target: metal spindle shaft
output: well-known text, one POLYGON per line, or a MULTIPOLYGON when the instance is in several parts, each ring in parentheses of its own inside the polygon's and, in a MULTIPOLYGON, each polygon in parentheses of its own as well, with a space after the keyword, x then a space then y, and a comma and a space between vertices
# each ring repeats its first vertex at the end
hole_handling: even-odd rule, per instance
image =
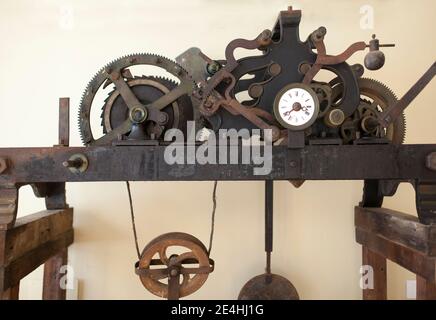
POLYGON ((273 249, 273 180, 265 180, 265 240, 266 262, 266 272, 271 274, 271 253, 273 249))

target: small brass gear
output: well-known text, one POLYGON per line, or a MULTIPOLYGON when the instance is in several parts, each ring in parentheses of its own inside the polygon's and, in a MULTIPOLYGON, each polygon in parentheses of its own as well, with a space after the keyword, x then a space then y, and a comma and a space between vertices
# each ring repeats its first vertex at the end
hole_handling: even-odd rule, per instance
MULTIPOLYGON (((341 127, 341 135, 344 140, 344 143, 350 143, 355 139, 366 135, 360 131, 359 124, 363 117, 370 115, 374 116, 374 113, 381 113, 389 107, 397 103, 398 99, 391 89, 382 83, 376 80, 367 78, 360 78, 358 81, 360 91, 361 103, 352 116, 346 119, 341 127)), ((395 122, 385 129, 381 128, 381 127, 374 131, 374 134, 386 137, 389 140, 394 144, 398 145, 404 142, 406 131, 406 120, 403 113, 395 122), (385 130, 381 135, 380 130, 385 130)), ((331 83, 334 83, 333 90, 333 103, 340 101, 342 93, 342 84, 338 79, 334 79, 331 83)))

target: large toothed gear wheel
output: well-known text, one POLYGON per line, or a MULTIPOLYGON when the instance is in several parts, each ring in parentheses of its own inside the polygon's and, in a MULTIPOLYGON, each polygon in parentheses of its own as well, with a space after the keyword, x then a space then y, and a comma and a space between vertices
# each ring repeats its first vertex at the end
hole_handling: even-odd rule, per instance
MULTIPOLYGON (((365 112, 370 113, 371 111, 380 113, 386 110, 392 105, 396 104, 398 100, 394 92, 388 87, 379 81, 367 78, 361 78, 359 81, 359 86, 361 98, 364 103, 369 104, 368 108, 362 107, 358 108, 358 112, 360 112, 362 117, 366 116, 365 112)), ((406 131, 406 120, 403 113, 395 122, 385 129, 385 137, 397 145, 404 143, 406 131)))
MULTIPOLYGON (((384 111, 393 105, 397 103, 398 99, 391 89, 382 83, 376 80, 367 78, 360 78, 358 81, 360 93, 360 104, 354 114, 350 118, 346 119, 341 128, 341 135, 345 143, 349 143, 359 137, 356 134, 380 137, 384 137, 391 141, 393 144, 398 145, 404 142, 406 131, 406 120, 404 114, 397 118, 395 122, 385 129, 380 126, 371 132, 359 132, 362 128, 362 124, 367 116, 375 119, 384 111)), ((342 93, 342 83, 335 78, 331 83, 333 87, 332 101, 340 101, 342 93)))
POLYGON ((212 271, 214 266, 213 261, 209 259, 207 250, 200 240, 189 234, 178 232, 172 232, 160 236, 151 241, 144 249, 139 261, 136 265, 136 272, 139 276, 142 283, 146 289, 155 295, 162 298, 180 298, 191 294, 198 290, 205 282, 212 271), (171 292, 171 278, 177 281, 176 292, 171 292))
POLYGON ((193 119, 193 111, 189 96, 195 88, 195 84, 185 70, 175 62, 160 56, 149 54, 136 54, 120 58, 110 63, 100 70, 89 83, 82 98, 79 110, 79 127, 82 140, 85 145, 109 145, 115 140, 124 135, 131 139, 162 139, 164 131, 170 128, 177 128, 183 130, 186 126, 186 122, 193 119), (91 128, 91 109, 98 90, 110 84, 114 84, 114 91, 110 93, 103 107, 102 122, 104 135, 96 140, 91 128), (129 68, 137 65, 148 65, 159 67, 179 80, 179 84, 166 79, 154 77, 135 77, 129 68))
MULTIPOLYGON (((162 110, 168 116, 168 121, 162 126, 152 121, 146 121, 141 125, 144 127, 142 139, 157 139, 162 138, 162 133, 171 128, 177 128, 186 134, 187 121, 191 121, 193 117, 192 103, 189 97, 185 95, 179 98, 162 110)), ((147 105, 158 99, 177 87, 177 83, 169 79, 161 77, 150 77, 142 76, 128 79, 126 81, 132 91, 142 104, 147 105)), ((101 119, 102 119, 103 133, 108 133, 122 124, 129 116, 129 108, 121 96, 118 90, 116 89, 109 93, 102 110, 101 119)))

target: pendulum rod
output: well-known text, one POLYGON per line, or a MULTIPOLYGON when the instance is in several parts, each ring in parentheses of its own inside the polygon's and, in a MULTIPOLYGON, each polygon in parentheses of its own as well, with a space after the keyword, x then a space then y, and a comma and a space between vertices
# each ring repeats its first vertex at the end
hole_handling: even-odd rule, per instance
POLYGON ((265 180, 265 241, 266 263, 266 273, 269 274, 271 273, 271 253, 273 249, 273 180, 265 180))

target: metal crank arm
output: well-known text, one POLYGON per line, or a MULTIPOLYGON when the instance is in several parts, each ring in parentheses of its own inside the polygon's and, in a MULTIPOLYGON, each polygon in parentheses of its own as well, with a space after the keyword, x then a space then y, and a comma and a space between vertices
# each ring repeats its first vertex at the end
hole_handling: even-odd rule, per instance
POLYGON ((127 106, 130 110, 138 106, 142 106, 141 102, 140 102, 132 91, 128 84, 125 82, 121 72, 117 71, 113 71, 113 72, 109 74, 109 78, 113 83, 123 99, 127 106))
POLYGON ((270 125, 268 124, 264 121, 257 115, 258 111, 252 112, 255 111, 245 107, 235 100, 231 100, 229 106, 235 110, 241 115, 259 128, 264 130, 268 129, 272 130, 272 141, 277 141, 280 137, 280 130, 275 126, 270 125))
POLYGON ((436 71, 436 61, 432 65, 424 74, 407 92, 398 102, 387 109, 386 112, 383 112, 378 120, 381 125, 386 128, 396 120, 410 104, 421 92, 424 88, 428 85, 435 75, 436 71))
MULTIPOLYGON (((161 124, 166 121, 166 115, 160 111, 168 106, 183 95, 191 93, 193 89, 192 83, 185 81, 175 88, 149 105, 143 105, 135 95, 122 76, 121 72, 113 71, 110 75, 110 79, 113 83, 119 92, 130 111, 130 112, 141 111, 146 114, 146 119, 161 124)), ((127 123, 122 127, 127 128, 127 123)), ((120 132, 125 130, 120 129, 120 132)))

